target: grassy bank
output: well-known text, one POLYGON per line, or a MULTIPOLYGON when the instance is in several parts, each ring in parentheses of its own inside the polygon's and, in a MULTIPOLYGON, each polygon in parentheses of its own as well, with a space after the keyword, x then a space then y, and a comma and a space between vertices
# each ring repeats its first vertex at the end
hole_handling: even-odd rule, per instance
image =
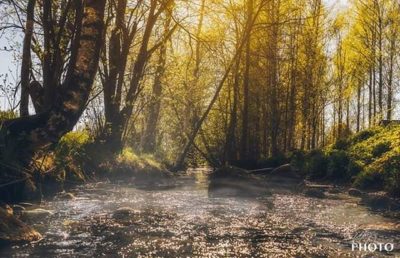
POLYGON ((393 125, 386 127, 376 127, 362 131, 347 138, 339 140, 321 150, 315 150, 308 152, 296 151, 291 156, 291 161, 292 165, 304 173, 306 177, 316 180, 328 180, 340 183, 348 183, 361 189, 377 191, 384 190, 394 196, 400 196, 400 125, 393 125))
POLYGON ((131 148, 124 148, 121 152, 116 154, 108 151, 106 147, 92 139, 87 131, 74 131, 63 136, 59 143, 50 150, 42 153, 38 153, 33 161, 31 172, 23 168, 15 168, 2 172, 0 176, 0 185, 7 185, 0 188, 0 201, 11 202, 40 199, 41 195, 51 195, 69 188, 71 186, 84 183, 88 181, 93 181, 107 179, 113 180, 128 179, 129 182, 147 185, 165 180, 169 177, 168 171, 163 164, 150 155, 137 153, 131 148))
POLYGON ((89 179, 97 179, 105 178, 109 179, 122 178, 131 178, 142 183, 147 183, 151 180, 157 181, 161 177, 167 173, 166 167, 153 156, 148 154, 141 154, 136 152, 130 147, 126 147, 119 153, 114 153, 107 151, 107 147, 97 142, 93 141, 85 131, 71 132, 64 136, 55 149, 54 156, 56 163, 55 171, 58 171, 62 176, 61 180, 68 182, 80 182, 89 179))

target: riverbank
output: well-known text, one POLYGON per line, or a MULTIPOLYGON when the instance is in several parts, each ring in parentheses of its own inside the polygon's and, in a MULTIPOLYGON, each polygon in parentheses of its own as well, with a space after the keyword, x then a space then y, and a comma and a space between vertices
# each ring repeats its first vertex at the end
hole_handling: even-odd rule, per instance
POLYGON ((301 172, 289 164, 285 164, 274 169, 266 169, 246 170, 235 167, 222 167, 211 174, 209 190, 214 191, 221 196, 231 195, 238 196, 255 196, 264 191, 268 192, 270 187, 280 187, 282 191, 288 190, 308 197, 322 199, 339 199, 351 196, 356 199, 359 205, 363 205, 374 211, 379 211, 388 216, 400 219, 400 198, 395 197, 384 191, 372 191, 374 190, 365 191, 355 188, 351 184, 341 181, 332 182, 325 180, 310 180, 301 172))
POLYGON ((365 191, 384 191, 393 197, 400 197, 400 125, 389 125, 385 127, 379 126, 366 130, 362 131, 347 138, 344 138, 320 150, 313 150, 309 152, 297 151, 293 152, 290 156, 290 161, 293 166, 303 173, 305 177, 314 180, 327 181, 339 184, 350 185, 365 191))
POLYGON ((340 185, 349 188, 357 188, 365 192, 386 192, 390 197, 399 198, 400 196, 400 125, 396 124, 391 124, 384 126, 377 126, 352 134, 322 148, 308 151, 296 150, 291 151, 291 152, 262 160, 244 161, 235 163, 236 166, 252 170, 256 170, 268 167, 270 171, 278 166, 289 163, 298 173, 304 179, 321 183, 340 185))
POLYGON ((71 187, 88 182, 92 182, 104 180, 117 180, 122 178, 131 180, 144 185, 152 184, 152 182, 166 182, 173 176, 163 164, 150 155, 140 155, 136 153, 130 148, 124 148, 120 153, 116 154, 109 151, 107 147, 100 142, 92 140, 86 131, 77 131, 66 134, 55 147, 48 151, 42 153, 38 153, 30 166, 32 170, 16 166, 9 169, 3 170, 0 176, 0 201, 11 203, 23 201, 39 201, 44 196, 51 196, 63 191, 71 187))

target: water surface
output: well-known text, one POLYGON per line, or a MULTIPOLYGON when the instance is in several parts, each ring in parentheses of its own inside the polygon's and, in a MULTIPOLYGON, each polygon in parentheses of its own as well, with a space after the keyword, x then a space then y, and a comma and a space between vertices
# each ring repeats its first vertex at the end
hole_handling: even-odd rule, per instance
POLYGON ((204 170, 191 170, 185 175, 180 176, 173 188, 165 188, 142 189, 123 183, 96 183, 84 185, 72 190, 76 197, 76 200, 52 200, 42 203, 41 208, 53 211, 52 215, 39 218, 31 222, 44 235, 44 239, 37 243, 0 250, 0 256, 5 257, 170 257, 381 257, 400 257, 400 226, 398 221, 390 219, 357 204, 357 199, 346 196, 332 196, 326 199, 318 199, 306 197, 299 193, 289 191, 281 186, 271 186, 271 194, 255 198, 229 197, 209 197, 207 175, 204 170), (351 251, 351 241, 370 242, 395 243, 395 251, 388 253, 377 252, 371 253, 351 251), (131 207, 135 212, 125 219, 116 219, 111 215, 120 207, 131 207))

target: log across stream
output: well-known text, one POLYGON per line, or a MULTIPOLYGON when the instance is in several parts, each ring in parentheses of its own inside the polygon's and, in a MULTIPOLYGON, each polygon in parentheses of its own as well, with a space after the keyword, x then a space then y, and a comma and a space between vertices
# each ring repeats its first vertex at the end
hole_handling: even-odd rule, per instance
POLYGON ((274 184, 268 185, 268 191, 256 197, 230 196, 210 196, 208 189, 209 185, 208 170, 194 169, 178 177, 174 185, 166 187, 138 188, 125 182, 88 184, 72 189, 68 198, 55 198, 44 202, 38 207, 31 207, 26 210, 37 211, 26 215, 24 219, 43 235, 43 240, 32 244, 3 247, 0 251, 0 257, 82 257, 230 257, 337 257, 346 255, 354 258, 369 252, 352 251, 352 243, 394 243, 394 250, 390 252, 374 252, 372 257, 379 257, 400 255, 400 226, 398 220, 386 217, 363 206, 358 204, 359 199, 342 193, 331 194, 324 198, 313 198, 292 190, 290 185, 274 184))

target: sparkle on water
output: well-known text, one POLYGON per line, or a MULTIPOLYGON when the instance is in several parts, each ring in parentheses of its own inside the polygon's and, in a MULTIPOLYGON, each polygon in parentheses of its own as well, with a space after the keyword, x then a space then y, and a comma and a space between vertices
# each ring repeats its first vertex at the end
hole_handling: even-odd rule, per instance
MULTIPOLYGON (((74 191, 77 198, 73 200, 52 200, 44 203, 41 208, 53 211, 53 215, 39 221, 33 221, 34 225, 44 236, 43 240, 37 243, 0 250, 7 257, 67 257, 71 256, 106 257, 328 257, 357 256, 361 253, 351 252, 351 241, 369 242, 371 241, 400 243, 399 226, 396 222, 357 204, 356 199, 348 197, 340 198, 315 199, 291 192, 284 192, 271 188, 272 195, 255 198, 226 197, 222 198, 209 197, 206 171, 194 170, 178 179, 175 187, 164 189, 139 189, 132 186, 107 183, 92 184, 78 187, 74 191), (120 207, 127 207, 134 210, 124 219, 116 219, 111 215, 120 207)), ((373 253, 377 257, 386 253, 373 253)))

